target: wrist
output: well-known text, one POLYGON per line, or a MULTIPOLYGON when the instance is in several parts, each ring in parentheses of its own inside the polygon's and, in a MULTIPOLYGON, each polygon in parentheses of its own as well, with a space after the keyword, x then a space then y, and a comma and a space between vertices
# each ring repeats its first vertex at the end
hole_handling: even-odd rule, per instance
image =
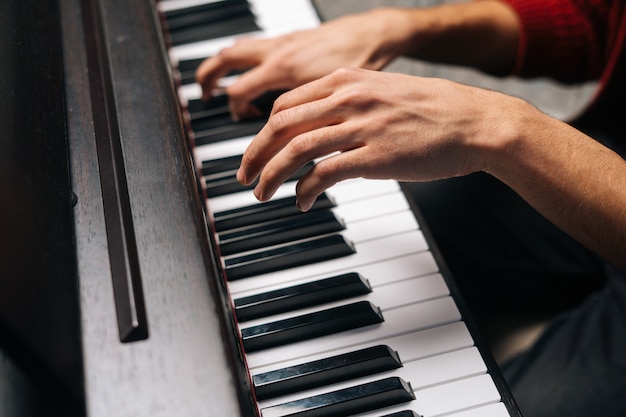
POLYGON ((519 180, 524 174, 527 168, 525 165, 534 153, 543 151, 541 145, 543 136, 552 130, 551 124, 557 122, 543 113, 535 107, 522 99, 508 96, 507 100, 496 102, 489 113, 482 118, 482 129, 471 144, 473 152, 477 155, 476 162, 477 171, 484 171, 506 183, 519 180))
POLYGON ((380 59, 388 62, 397 57, 407 55, 414 46, 414 39, 420 39, 419 35, 422 31, 422 19, 415 16, 421 12, 417 9, 393 7, 379 7, 367 12, 369 24, 368 32, 370 32, 372 41, 376 43, 375 50, 375 55, 380 59))
POLYGON ((519 34, 519 22, 515 11, 507 4, 493 0, 484 0, 447 4, 430 7, 407 9, 399 28, 404 28, 404 43, 401 54, 421 60, 438 63, 469 66, 495 73, 508 73, 513 68, 516 57, 519 34))

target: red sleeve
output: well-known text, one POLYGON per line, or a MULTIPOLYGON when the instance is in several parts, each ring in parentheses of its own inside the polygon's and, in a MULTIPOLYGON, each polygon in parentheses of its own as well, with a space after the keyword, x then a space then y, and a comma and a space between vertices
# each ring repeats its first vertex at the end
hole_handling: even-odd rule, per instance
POLYGON ((599 78, 615 43, 616 26, 623 17, 614 15, 623 12, 623 0, 502 0, 511 5, 518 15, 521 25, 520 38, 514 74, 524 77, 547 76, 563 82, 578 82, 599 78))

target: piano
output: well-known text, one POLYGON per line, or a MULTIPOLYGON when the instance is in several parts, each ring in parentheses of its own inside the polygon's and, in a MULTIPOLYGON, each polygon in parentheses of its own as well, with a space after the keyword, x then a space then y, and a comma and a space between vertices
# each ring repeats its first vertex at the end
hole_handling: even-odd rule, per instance
POLYGON ((333 186, 308 214, 295 212, 292 180, 268 203, 258 204, 247 189, 232 181, 237 159, 263 121, 231 122, 225 109, 225 97, 202 103, 192 76, 196 64, 241 36, 271 35, 317 26, 321 18, 309 0, 106 0, 9 0, 0 7, 0 17, 9 22, 0 51, 8 70, 0 86, 5 134, 0 151, 2 161, 0 334, 0 414, 4 416, 150 417, 233 416, 382 416, 518 417, 520 412, 471 319, 420 214, 397 182, 353 180, 333 186))

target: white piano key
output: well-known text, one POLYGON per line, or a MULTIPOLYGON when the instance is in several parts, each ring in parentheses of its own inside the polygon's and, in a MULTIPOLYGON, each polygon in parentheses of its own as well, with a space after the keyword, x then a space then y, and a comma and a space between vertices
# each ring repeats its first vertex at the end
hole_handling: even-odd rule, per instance
POLYGON ((320 21, 316 11, 309 0, 292 0, 285 2, 255 1, 250 1, 254 13, 257 18, 259 26, 263 28, 266 36, 274 36, 298 30, 303 30, 319 26, 320 21))
MULTIPOLYGON (((384 222, 381 221, 381 217, 369 217, 365 219, 361 219, 346 221, 347 229, 337 233, 342 235, 347 239, 354 244, 370 241, 417 229, 417 224, 411 212, 407 210, 402 212, 382 213, 381 216, 384 216, 384 222)), ((249 253, 258 252, 260 249, 255 249, 248 252, 241 252, 222 257, 224 261, 234 258, 238 258, 249 253)), ((284 245, 265 246, 261 250, 270 250, 274 247, 282 246, 284 245)), ((302 239, 302 241, 312 240, 313 238, 302 239)))
MULTIPOLYGON (((335 196, 339 194, 335 191, 329 193, 337 203, 337 207, 332 209, 336 216, 342 219, 348 224, 353 224, 367 220, 378 219, 379 226, 385 228, 389 227, 389 233, 397 228, 393 218, 387 219, 388 215, 401 213, 408 213, 414 220, 409 220, 406 224, 412 228, 419 228, 418 224, 411 212, 407 201, 403 193, 400 191, 371 196, 363 195, 361 199, 341 203, 337 202, 335 196)), ((362 240, 355 237, 354 240, 362 240)))
MULTIPOLYGON (((319 20, 309 1, 305 0, 291 0, 287 2, 251 2, 251 7, 260 30, 237 35, 229 36, 191 43, 174 47, 169 50, 170 59, 174 62, 186 59, 202 58, 216 55, 221 50, 232 45, 241 37, 271 37, 307 28, 312 28, 319 25, 319 20)), ((162 11, 187 7, 182 4, 175 6, 164 5, 160 6, 162 11)), ((189 5, 208 3, 208 1, 190 2, 189 5)))
POLYGON ((449 294, 449 290, 442 276, 439 273, 405 280, 382 286, 377 286, 371 294, 371 300, 385 312, 391 309, 410 304, 444 296, 449 294))
MULTIPOLYGON (((367 280, 372 288, 411 278, 427 275, 437 272, 439 269, 431 252, 420 252, 407 255, 401 257, 382 261, 374 264, 362 265, 353 270, 348 269, 332 274, 328 274, 316 275, 298 278, 298 277, 276 283, 264 285, 245 291, 236 292, 236 298, 248 296, 262 292, 270 291, 310 282, 350 272, 358 272, 367 280)), ((235 282, 231 287, 236 289, 235 282)))
MULTIPOLYGON (((189 101, 201 99, 202 95, 202 89, 199 83, 191 83, 190 84, 182 85, 178 88, 178 92, 179 100, 183 106, 186 106, 189 101)), ((232 85, 239 76, 226 76, 219 79, 216 87, 213 91, 214 96, 225 94, 225 90, 228 86, 232 85)))
POLYGON ((195 147, 193 151, 194 155, 194 159, 197 166, 201 166, 202 161, 221 159, 233 156, 241 155, 248 145, 253 139, 255 135, 251 135, 231 140, 220 142, 195 147))
POLYGON ((408 403, 356 415, 355 417, 376 417, 405 410, 411 410, 425 417, 436 417, 440 416, 451 417, 466 417, 463 413, 468 412, 467 417, 501 417, 509 415, 504 406, 500 401, 500 396, 489 374, 483 374, 439 385, 421 390, 414 390, 417 399, 408 403), (479 414, 484 410, 487 414, 479 414))
POLYGON ((344 347, 357 346, 367 341, 383 341, 395 336, 458 321, 462 318, 454 301, 450 296, 413 304, 388 311, 384 315, 385 322, 377 325, 369 326, 315 339, 315 343, 308 341, 293 343, 289 345, 246 354, 248 364, 251 369, 277 362, 298 358, 306 358, 314 354, 333 350, 344 347))
POLYGON ((437 416, 474 407, 481 404, 486 404, 498 402, 501 398, 499 393, 492 379, 488 374, 478 376, 462 380, 416 392, 415 406, 424 417, 433 416, 437 416))
POLYGON ((451 414, 446 417, 509 417, 510 415, 503 402, 497 402, 499 403, 490 404, 457 413, 451 414))
POLYGON ((242 291, 247 291, 286 281, 290 279, 326 274, 334 274, 344 271, 357 268, 362 265, 374 264, 385 260, 397 258, 410 254, 428 250, 428 245, 421 231, 415 230, 375 240, 356 244, 356 254, 319 263, 306 265, 239 280, 228 283, 229 290, 233 296, 242 291))
POLYGON ((359 301, 369 301, 373 304, 381 309, 383 313, 389 310, 411 304, 449 295, 448 287, 440 274, 434 274, 432 275, 410 279, 379 287, 370 293, 344 300, 334 301, 317 306, 309 307, 290 312, 282 313, 258 319, 248 321, 239 324, 239 330, 244 329, 267 323, 294 317, 359 301))
POLYGON ((417 229, 418 225, 412 213, 409 209, 402 193, 398 191, 393 193, 360 201, 349 203, 330 209, 345 225, 346 229, 340 233, 353 242, 356 243, 417 229))
POLYGON ((339 217, 345 220, 347 227, 341 234, 354 243, 359 243, 412 230, 418 229, 417 223, 410 209, 397 212, 383 212, 377 217, 370 217, 363 219, 352 219, 340 216, 339 217))
POLYGON ((239 34, 190 43, 176 46, 170 49, 169 52, 170 60, 175 63, 180 61, 200 58, 204 58, 217 55, 221 50, 234 44, 239 38, 246 37, 262 37, 266 35, 263 31, 256 31, 239 34))
MULTIPOLYGON (((243 191, 235 193, 212 198, 207 203, 209 210, 213 213, 218 213, 222 211, 230 210, 251 205, 258 204, 259 202, 254 195, 252 191, 243 191)), ((273 199, 277 199, 295 195, 295 182, 291 181, 281 185, 273 197, 273 199)))
POLYGON ((189 84, 183 85, 178 88, 178 96, 180 101, 182 105, 186 105, 189 101, 201 98, 202 94, 202 89, 198 83, 193 83, 189 84))
POLYGON ((205 4, 216 3, 223 0, 167 0, 165 1, 160 1, 156 3, 157 9, 163 12, 167 12, 172 10, 176 10, 205 4))
POLYGON ((376 263, 359 266, 358 270, 370 283, 374 287, 413 277, 421 276, 433 273, 440 270, 433 256, 432 252, 417 252, 376 263))
POLYGON ((330 357, 381 344, 385 344, 398 353, 401 361, 406 362, 453 351, 468 347, 474 346, 474 342, 464 322, 458 321, 453 323, 399 335, 382 340, 367 341, 354 346, 341 346, 333 350, 314 353, 304 358, 291 358, 287 360, 275 362, 264 366, 259 366, 250 370, 255 375, 307 362, 330 357))
MULTIPOLYGON (((355 201, 375 196, 391 193, 399 190, 398 185, 392 181, 365 180, 356 178, 358 179, 347 180, 328 189, 327 194, 338 204, 344 204, 350 201, 355 201)), ((211 212, 216 213, 259 203, 252 191, 244 191, 209 199, 208 205, 211 212)), ((287 182, 281 186, 273 197, 275 199, 295 195, 295 182, 287 182)))
MULTIPOLYGON (((327 193, 337 204, 336 214, 344 219, 352 219, 372 217, 393 211, 408 209, 409 205, 397 182, 390 180, 366 180, 359 178, 343 181, 330 188, 327 193), (381 198, 356 206, 347 204, 372 197, 373 196, 381 196, 381 198), (390 194, 396 191, 393 195, 382 197, 382 195, 390 194)), ((259 203, 252 191, 248 190, 209 199, 207 203, 209 210, 213 213, 259 203)), ((196 164, 200 167, 203 160, 209 160, 212 158, 205 158, 212 152, 226 156, 232 156, 224 154, 231 152, 235 147, 246 145, 253 138, 248 137, 233 141, 228 141, 218 147, 212 146, 199 147, 195 154, 196 164)), ((289 182, 280 187, 273 199, 295 195, 295 182, 289 182)))
POLYGON ((410 383, 414 392, 427 387, 467 377, 485 374, 486 370, 483 360, 475 347, 471 347, 410 362, 403 362, 403 367, 381 373, 305 391, 259 402, 260 408, 271 406, 349 387, 389 377, 397 376, 410 383))
MULTIPOLYGON (((211 160, 226 157, 242 155, 245 151, 250 142, 254 137, 254 135, 244 137, 231 139, 227 141, 212 143, 201 145, 194 148, 194 153, 198 153, 199 157, 196 157, 196 161, 200 162, 204 160, 211 160)), ((384 182, 390 180, 376 180, 384 182)))
POLYGON ((399 184, 393 180, 372 180, 360 178, 354 178, 340 182, 329 188, 329 191, 338 205, 359 200, 370 196, 387 194, 388 193, 401 190, 399 184))

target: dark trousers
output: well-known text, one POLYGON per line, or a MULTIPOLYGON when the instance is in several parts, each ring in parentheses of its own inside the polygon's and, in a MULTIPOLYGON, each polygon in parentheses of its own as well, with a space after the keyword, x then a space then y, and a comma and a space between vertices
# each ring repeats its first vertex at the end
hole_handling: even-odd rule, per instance
POLYGON ((485 174, 474 174, 467 177, 406 186, 416 202, 464 298, 480 327, 493 317, 504 314, 542 314, 552 318, 539 340, 528 350, 502 364, 502 371, 525 417, 626 416, 626 277, 611 268, 540 215, 504 184, 485 174))

